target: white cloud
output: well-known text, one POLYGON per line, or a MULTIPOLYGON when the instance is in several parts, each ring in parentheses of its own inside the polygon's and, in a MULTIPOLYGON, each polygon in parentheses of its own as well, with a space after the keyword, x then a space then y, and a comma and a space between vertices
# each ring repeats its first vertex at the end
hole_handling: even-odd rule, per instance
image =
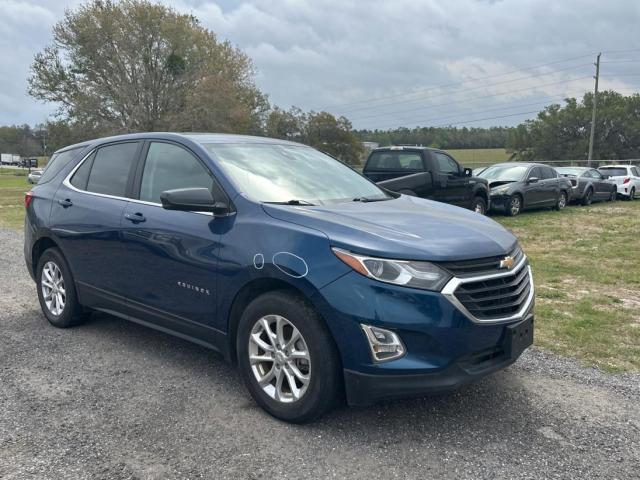
MULTIPOLYGON (((595 55, 480 82, 470 80, 498 75, 520 68, 607 50, 639 49, 635 52, 604 54, 603 59, 640 59, 640 45, 633 43, 640 18, 640 3, 630 0, 602 2, 594 0, 505 0, 501 1, 373 0, 265 0, 243 1, 167 0, 174 8, 197 16, 204 25, 245 50, 253 59, 259 71, 257 81, 274 104, 312 109, 341 105, 328 110, 351 117, 357 127, 391 126, 428 119, 433 124, 458 114, 451 122, 500 115, 496 109, 540 102, 522 110, 542 108, 544 99, 573 95, 592 88, 591 67, 562 68, 592 62, 595 55), (347 105, 343 104, 402 94, 417 91, 413 96, 347 105), (432 87, 466 81, 459 88, 436 89, 432 87), (521 78, 545 73, 536 78, 521 78)), ((65 6, 76 6, 77 2, 7 0, 0 2, 0 18, 9 18, 10 22, 0 22, 0 56, 6 59, 0 72, 0 123, 40 120, 51 109, 25 97, 27 71, 33 55, 47 43, 53 23, 62 16, 65 6)), ((633 91, 640 82, 640 77, 615 75, 640 73, 640 62, 603 64, 603 87, 633 91)), ((516 116, 479 123, 514 124, 522 119, 516 116)))

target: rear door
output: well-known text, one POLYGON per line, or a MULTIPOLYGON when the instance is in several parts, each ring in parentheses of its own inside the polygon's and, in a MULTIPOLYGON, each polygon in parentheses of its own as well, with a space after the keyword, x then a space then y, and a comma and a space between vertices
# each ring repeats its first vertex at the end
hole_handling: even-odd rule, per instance
POLYGON ((126 288, 122 282, 126 269, 122 260, 121 227, 122 214, 128 202, 127 197, 135 161, 142 145, 141 141, 126 141, 101 146, 86 156, 72 172, 56 192, 51 213, 52 230, 71 267, 82 301, 96 307, 110 308, 115 304, 124 304, 123 299, 126 294, 126 288))
POLYGON ((610 183, 605 180, 603 176, 599 171, 595 169, 590 169, 587 173, 592 180, 594 187, 594 197, 600 200, 609 198, 612 187, 610 183))
POLYGON ((453 204, 461 206, 468 207, 470 202, 469 178, 464 175, 464 171, 457 161, 445 153, 437 151, 430 151, 434 173, 434 198, 439 201, 453 204))
POLYGON ((132 315, 185 334, 193 338, 215 343, 215 333, 208 327, 215 321, 216 285, 218 270, 218 253, 220 233, 216 231, 218 221, 209 213, 172 211, 162 208, 160 197, 162 192, 173 189, 203 187, 211 190, 215 198, 224 195, 208 168, 192 151, 177 143, 162 141, 148 141, 135 177, 134 197, 121 214, 126 264, 129 271, 122 281, 126 288, 132 315))
POLYGON ((543 185, 542 172, 538 166, 532 166, 526 177, 524 188, 524 202, 526 207, 542 206, 545 200, 544 187, 543 185), (532 179, 536 179, 538 180, 532 183, 532 179))
POLYGON ((541 174, 541 179, 539 183, 541 188, 541 205, 552 206, 556 204, 558 200, 560 189, 560 183, 557 173, 553 168, 546 166, 540 166, 538 167, 541 174))

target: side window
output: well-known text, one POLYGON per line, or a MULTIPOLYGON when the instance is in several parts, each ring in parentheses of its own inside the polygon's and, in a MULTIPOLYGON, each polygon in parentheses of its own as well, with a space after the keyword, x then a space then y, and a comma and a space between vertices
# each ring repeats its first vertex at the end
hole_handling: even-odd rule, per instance
POLYGON ((551 179, 556 178, 556 175, 555 170, 549 167, 539 167, 542 176, 541 179, 551 179))
POLYGON ((591 170, 588 172, 592 178, 600 180, 604 177, 601 174, 601 173, 594 169, 595 170, 591 170))
POLYGON ((527 177, 527 179, 535 178, 542 179, 542 175, 541 171, 539 167, 533 167, 530 171, 527 177))
POLYGON ((81 190, 86 190, 90 172, 92 167, 95 156, 95 151, 88 157, 87 157, 76 171, 70 180, 70 183, 75 187, 81 190))
POLYGON ((79 152, 80 148, 75 148, 59 153, 54 153, 53 155, 47 164, 40 179, 39 178, 38 184, 46 183, 56 176, 79 152))
POLYGON ((631 170, 633 175, 637 177, 640 177, 640 173, 637 167, 632 167, 631 170))
POLYGON ((451 174, 455 175, 459 175, 460 171, 460 168, 457 162, 447 155, 439 152, 434 152, 433 154, 437 162, 439 171, 443 173, 451 174))
POLYGON ((208 188, 211 192, 213 185, 213 178, 206 168, 187 150, 174 144, 158 142, 152 142, 149 147, 143 171, 139 198, 144 201, 160 203, 160 196, 163 191, 181 188, 208 188))
POLYGON ((96 153, 89 173, 86 190, 91 192, 121 197, 125 197, 127 184, 130 170, 140 142, 128 142, 105 146, 98 149, 96 153))

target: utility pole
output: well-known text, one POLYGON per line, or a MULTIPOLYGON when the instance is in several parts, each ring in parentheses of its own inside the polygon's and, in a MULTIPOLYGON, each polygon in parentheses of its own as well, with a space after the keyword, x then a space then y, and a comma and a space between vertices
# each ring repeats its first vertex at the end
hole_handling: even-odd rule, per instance
POLYGON ((589 144, 588 161, 588 166, 591 167, 591 163, 593 158, 593 148, 595 132, 596 117, 597 101, 598 89, 599 73, 601 52, 597 56, 595 65, 596 67, 595 84, 593 101, 592 114, 591 127, 589 144))

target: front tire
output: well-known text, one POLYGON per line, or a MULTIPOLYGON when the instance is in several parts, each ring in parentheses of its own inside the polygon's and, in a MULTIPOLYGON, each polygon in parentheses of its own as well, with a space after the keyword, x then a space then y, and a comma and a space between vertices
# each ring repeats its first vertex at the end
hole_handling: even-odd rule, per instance
POLYGON ((582 205, 586 206, 591 205, 591 204, 593 200, 593 191, 590 187, 583 197, 582 201, 582 205))
POLYGON ((239 368, 245 384, 255 401, 272 416, 288 422, 303 423, 317 419, 335 404, 341 387, 341 371, 338 353, 329 331, 316 311, 297 295, 284 291, 274 291, 259 296, 245 309, 240 320, 236 342, 239 368))
POLYGON ((473 211, 482 215, 486 215, 487 211, 487 203, 482 196, 475 196, 472 203, 472 208, 471 208, 473 211))
POLYGON ((506 212, 508 216, 516 216, 521 213, 522 207, 522 197, 517 194, 512 196, 507 207, 506 212))
POLYGON ((60 328, 67 328, 80 324, 86 319, 86 315, 78 301, 73 278, 67 263, 62 254, 57 248, 50 248, 43 253, 38 262, 36 273, 37 292, 41 308, 48 321, 54 326, 60 328))
POLYGON ((618 189, 614 188, 613 189, 610 196, 609 201, 614 202, 617 200, 617 190, 618 189))

